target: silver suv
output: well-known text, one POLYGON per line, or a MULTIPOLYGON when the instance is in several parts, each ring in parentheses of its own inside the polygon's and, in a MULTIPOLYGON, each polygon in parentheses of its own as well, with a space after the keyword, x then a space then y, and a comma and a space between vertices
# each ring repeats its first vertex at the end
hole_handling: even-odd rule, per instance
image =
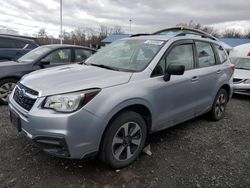
POLYGON ((150 133, 165 129, 198 116, 205 113, 209 113, 212 120, 220 120, 225 114, 226 106, 232 94, 232 75, 235 68, 230 62, 226 53, 219 42, 203 36, 168 36, 151 35, 147 36, 137 36, 117 41, 103 48, 84 62, 77 64, 58 67, 41 70, 24 76, 10 96, 9 101, 10 118, 12 123, 29 138, 39 145, 46 153, 67 158, 83 158, 98 155, 113 168, 121 168, 127 166, 137 159, 143 148, 146 140, 150 133))

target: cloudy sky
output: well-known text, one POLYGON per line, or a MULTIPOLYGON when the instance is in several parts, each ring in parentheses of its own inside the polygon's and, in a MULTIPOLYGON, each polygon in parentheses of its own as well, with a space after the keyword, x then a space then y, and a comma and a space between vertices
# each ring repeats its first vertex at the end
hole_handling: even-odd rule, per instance
MULTIPOLYGON (((129 33, 129 19, 132 19, 132 33, 150 32, 175 25, 181 22, 188 22, 192 20, 196 23, 200 23, 206 25, 211 25, 221 30, 225 28, 236 28, 243 32, 250 29, 250 4, 249 0, 212 0, 208 1, 194 0, 63 0, 63 29, 70 31, 78 27, 90 27, 94 29, 98 29, 100 25, 106 25, 111 27, 115 25, 121 26, 125 32, 129 33)), ((27 34, 31 35, 37 32, 41 27, 45 28, 50 35, 58 36, 60 19, 59 18, 60 0, 0 0, 0 28, 9 28, 18 30, 20 34, 27 34)))

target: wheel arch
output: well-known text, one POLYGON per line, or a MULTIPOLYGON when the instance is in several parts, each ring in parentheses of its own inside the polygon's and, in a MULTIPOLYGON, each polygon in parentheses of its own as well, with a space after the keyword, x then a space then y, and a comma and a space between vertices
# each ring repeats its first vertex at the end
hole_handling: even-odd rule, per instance
POLYGON ((221 89, 225 89, 228 95, 228 101, 230 99, 231 89, 231 88, 228 84, 224 84, 219 88, 221 89))
POLYGON ((20 77, 16 76, 9 76, 1 78, 0 77, 0 81, 1 81, 9 79, 14 79, 18 81, 20 80, 20 77))
POLYGON ((122 113, 126 111, 133 111, 141 115, 144 120, 145 120, 147 127, 148 134, 150 132, 152 125, 153 120, 152 116, 152 112, 150 111, 148 106, 144 104, 140 103, 135 103, 137 104, 131 104, 124 106, 118 110, 116 110, 116 112, 112 114, 109 119, 105 126, 104 130, 102 134, 102 138, 101 138, 99 146, 99 151, 101 151, 100 149, 101 149, 104 137, 109 127, 111 122, 122 113))

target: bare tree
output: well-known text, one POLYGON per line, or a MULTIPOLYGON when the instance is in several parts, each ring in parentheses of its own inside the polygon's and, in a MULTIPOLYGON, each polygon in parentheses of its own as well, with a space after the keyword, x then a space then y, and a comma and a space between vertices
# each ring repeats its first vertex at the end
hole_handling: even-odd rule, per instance
POLYGON ((99 36, 101 40, 105 38, 109 35, 109 28, 107 26, 101 25, 100 24, 99 32, 99 36))
POLYGON ((120 34, 124 33, 121 26, 115 25, 117 26, 115 26, 111 28, 110 29, 110 34, 120 34))
POLYGON ((47 38, 47 36, 48 38, 47 33, 45 28, 42 28, 38 31, 37 36, 40 38, 47 38))
POLYGON ((249 38, 250 40, 250 29, 249 29, 244 36, 244 38, 249 38))
POLYGON ((71 34, 65 30, 63 30, 62 35, 63 35, 63 39, 66 40, 70 40, 71 38, 71 34))
POLYGON ((220 35, 216 29, 212 27, 203 25, 199 23, 196 23, 191 20, 189 23, 180 23, 175 26, 180 26, 189 28, 196 29, 203 31, 212 35, 216 37, 219 37, 220 35))
POLYGON ((229 29, 225 30, 225 31, 222 35, 223 37, 228 38, 243 38, 244 36, 238 31, 234 29, 229 29))

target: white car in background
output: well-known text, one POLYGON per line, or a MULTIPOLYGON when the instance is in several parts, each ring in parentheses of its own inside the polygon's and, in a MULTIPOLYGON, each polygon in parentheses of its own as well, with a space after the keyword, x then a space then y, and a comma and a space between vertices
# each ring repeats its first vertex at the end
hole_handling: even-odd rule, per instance
POLYGON ((230 56, 231 62, 235 65, 234 80, 233 79, 234 85, 234 93, 249 95, 250 95, 250 43, 245 44, 234 47, 230 53, 230 56))

